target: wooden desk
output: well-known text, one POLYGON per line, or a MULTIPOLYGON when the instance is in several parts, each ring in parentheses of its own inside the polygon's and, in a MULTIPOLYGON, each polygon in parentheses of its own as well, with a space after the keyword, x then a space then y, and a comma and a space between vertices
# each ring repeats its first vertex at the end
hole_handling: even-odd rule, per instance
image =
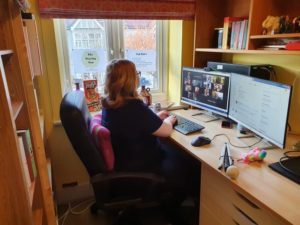
MULTIPOLYGON (((268 164, 278 161, 283 155, 284 151, 291 150, 291 146, 298 141, 300 137, 295 135, 288 135, 287 142, 285 150, 268 150, 266 159, 262 163, 256 162, 249 164, 234 161, 240 172, 239 176, 235 181, 228 178, 224 172, 217 169, 221 149, 227 140, 225 136, 220 136, 214 139, 210 145, 199 147, 194 147, 190 144, 192 139, 200 135, 207 136, 211 138, 216 134, 223 133, 229 136, 233 144, 242 145, 242 142, 236 138, 238 133, 235 129, 229 129, 221 128, 221 120, 207 123, 201 122, 191 115, 198 111, 192 110, 176 110, 174 113, 187 118, 206 127, 201 133, 192 134, 187 136, 175 131, 171 134, 171 139, 194 157, 202 163, 201 178, 200 225, 219 225, 223 224, 227 225, 248 224, 274 225, 291 224, 300 224, 300 185, 282 176, 268 167, 268 164)), ((240 158, 240 154, 249 150, 231 147, 231 151, 234 159, 240 158)))

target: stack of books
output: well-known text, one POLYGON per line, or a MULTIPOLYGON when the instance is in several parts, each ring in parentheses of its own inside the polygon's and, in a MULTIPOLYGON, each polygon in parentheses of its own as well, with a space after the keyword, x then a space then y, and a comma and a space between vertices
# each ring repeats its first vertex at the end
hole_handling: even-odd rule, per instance
POLYGON ((33 152, 32 144, 29 130, 18 130, 17 132, 19 143, 20 149, 19 147, 20 152, 19 153, 22 163, 22 169, 24 173, 25 182, 26 182, 28 190, 29 191, 37 175, 37 170, 34 157, 33 152))
POLYGON ((241 17, 225 17, 224 20, 223 42, 223 44, 222 48, 225 49, 242 50, 246 49, 248 32, 248 26, 249 22, 248 19, 241 17))

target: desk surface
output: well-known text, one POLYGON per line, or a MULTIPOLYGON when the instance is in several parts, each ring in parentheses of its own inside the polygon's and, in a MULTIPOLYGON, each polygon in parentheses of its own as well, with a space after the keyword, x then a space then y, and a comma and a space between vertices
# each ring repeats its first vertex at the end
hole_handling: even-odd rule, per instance
MULTIPOLYGON (((272 170, 267 166, 271 163, 276 162, 283 156, 283 152, 286 151, 291 150, 291 146, 300 140, 300 135, 288 135, 285 150, 279 149, 268 150, 267 155, 263 162, 254 162, 250 164, 245 164, 236 160, 237 159, 241 158, 241 154, 246 152, 250 149, 244 149, 231 147, 231 152, 240 173, 239 177, 235 180, 231 180, 233 186, 247 196, 248 195, 257 200, 258 204, 265 208, 270 209, 275 216, 278 216, 285 221, 292 224, 300 224, 300 212, 299 208, 300 204, 300 185, 284 177, 278 173, 272 170)), ((238 134, 235 129, 231 129, 221 128, 221 120, 205 123, 200 121, 198 116, 190 116, 193 114, 200 111, 190 109, 188 110, 177 110, 173 113, 187 118, 206 127, 202 132, 198 132, 190 135, 184 135, 176 131, 171 134, 171 139, 200 161, 205 165, 215 169, 219 173, 230 180, 223 172, 218 170, 219 158, 222 147, 227 140, 225 136, 219 136, 214 139, 211 144, 200 147, 194 147, 190 144, 192 139, 201 135, 211 138, 216 134, 224 133, 228 135, 232 143, 239 146, 244 145, 240 140, 236 138, 238 134)))

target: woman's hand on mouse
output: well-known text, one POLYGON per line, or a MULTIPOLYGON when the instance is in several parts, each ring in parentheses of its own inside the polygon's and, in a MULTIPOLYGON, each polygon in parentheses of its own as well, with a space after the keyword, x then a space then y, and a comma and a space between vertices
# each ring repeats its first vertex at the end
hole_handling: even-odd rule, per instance
POLYGON ((170 116, 169 116, 164 120, 167 122, 171 123, 173 126, 175 124, 177 120, 176 116, 172 115, 170 116))
POLYGON ((161 120, 167 119, 165 118, 169 117, 169 112, 165 110, 161 111, 156 114, 160 117, 161 120))

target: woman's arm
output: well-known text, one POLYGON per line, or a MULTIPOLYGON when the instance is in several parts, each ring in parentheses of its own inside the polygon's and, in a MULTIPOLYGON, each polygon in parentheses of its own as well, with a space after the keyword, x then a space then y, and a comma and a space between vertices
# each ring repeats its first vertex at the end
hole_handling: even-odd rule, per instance
POLYGON ((171 133, 173 129, 173 125, 174 125, 176 121, 176 117, 174 115, 170 115, 172 116, 168 116, 165 120, 164 118, 162 125, 153 133, 154 136, 163 137, 168 137, 171 133))

